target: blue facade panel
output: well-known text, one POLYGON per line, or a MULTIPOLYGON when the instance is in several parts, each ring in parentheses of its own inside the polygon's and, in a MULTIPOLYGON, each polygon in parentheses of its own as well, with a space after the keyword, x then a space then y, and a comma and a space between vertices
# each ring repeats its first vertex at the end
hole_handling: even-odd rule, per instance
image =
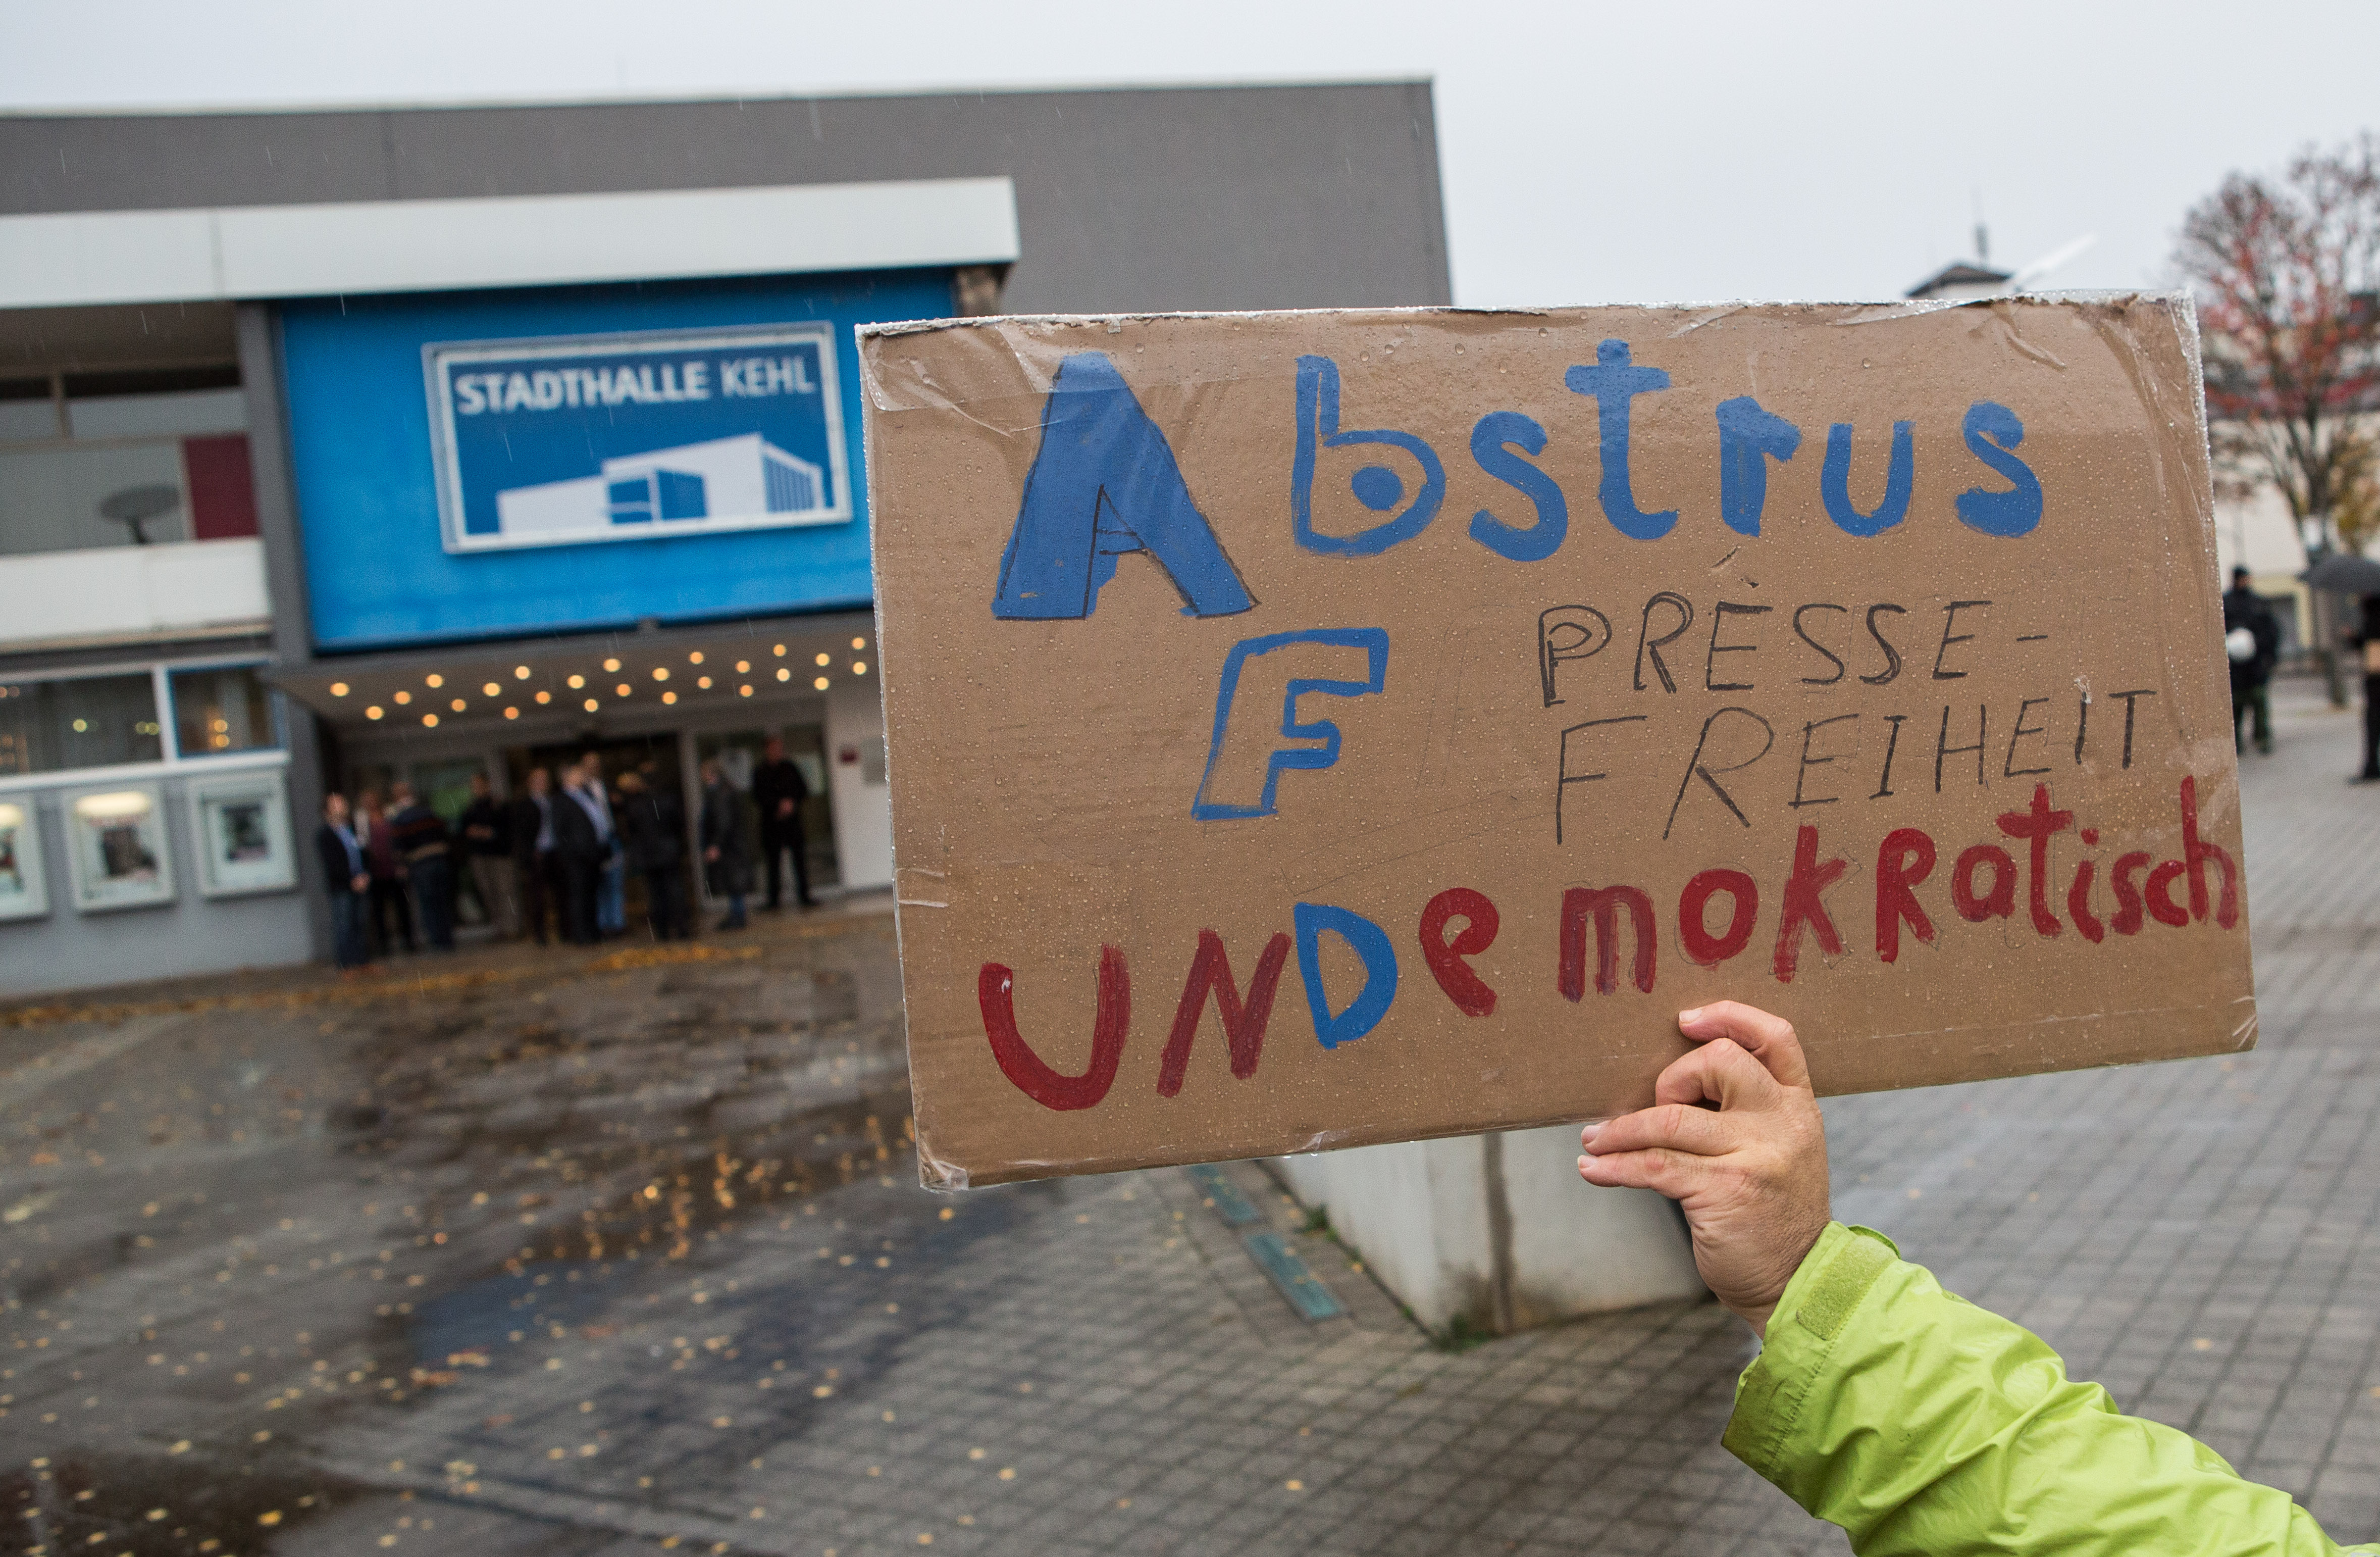
MULTIPOLYGON (((280 307, 292 461, 316 644, 333 651, 626 626, 862 606, 872 599, 867 495, 860 483, 860 384, 852 332, 858 323, 946 316, 951 310, 949 272, 926 271, 298 301, 280 307), (844 468, 854 477, 848 522, 706 531, 702 477, 668 469, 595 476, 609 450, 589 434, 588 529, 555 542, 462 550, 442 517, 440 431, 425 373, 426 347, 499 341, 534 353, 538 340, 601 338, 812 323, 831 325, 844 468)), ((779 510, 786 482, 773 460, 752 479, 766 485, 766 510, 779 510)))

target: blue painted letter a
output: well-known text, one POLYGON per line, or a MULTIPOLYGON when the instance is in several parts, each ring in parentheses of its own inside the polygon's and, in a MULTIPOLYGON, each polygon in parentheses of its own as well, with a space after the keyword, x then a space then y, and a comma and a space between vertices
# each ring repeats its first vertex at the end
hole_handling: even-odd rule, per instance
POLYGON ((1079 353, 1062 359, 1045 406, 1040 447, 1026 481, 1017 519, 1002 561, 992 614, 1000 619, 1081 619, 1093 612, 1100 588, 1114 577, 1117 554, 1146 550, 1163 568, 1185 601, 1184 615, 1227 615, 1250 610, 1254 602, 1189 493, 1168 442, 1104 353, 1079 353))

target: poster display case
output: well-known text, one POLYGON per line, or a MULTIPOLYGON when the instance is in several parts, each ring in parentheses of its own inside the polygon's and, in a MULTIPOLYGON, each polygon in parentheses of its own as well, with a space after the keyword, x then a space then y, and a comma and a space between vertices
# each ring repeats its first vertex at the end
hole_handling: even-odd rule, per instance
POLYGON ((275 769, 195 779, 187 786, 193 837, 199 863, 199 888, 203 896, 217 898, 288 890, 298 885, 298 870, 284 774, 275 769))
POLYGON ((67 836, 67 853, 76 907, 85 914, 169 903, 176 895, 168 831, 160 787, 154 783, 135 783, 66 792, 62 797, 67 836))
POLYGON ((49 907, 38 808, 30 795, 11 798, 0 798, 0 922, 46 917, 49 907))

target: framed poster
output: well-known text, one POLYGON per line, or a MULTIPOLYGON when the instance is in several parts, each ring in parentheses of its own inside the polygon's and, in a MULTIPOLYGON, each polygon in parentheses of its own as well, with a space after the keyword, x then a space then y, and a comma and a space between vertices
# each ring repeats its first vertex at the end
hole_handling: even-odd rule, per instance
POLYGON ((274 769, 196 780, 188 784, 188 797, 199 862, 199 887, 204 896, 222 897, 293 889, 298 882, 284 773, 274 769))
POLYGON ((31 797, 0 800, 0 922, 44 917, 49 911, 38 809, 31 797))
POLYGON ((133 784, 71 792, 63 796, 68 837, 68 858, 77 908, 85 914, 166 903, 176 896, 167 829, 160 790, 155 784, 133 784))

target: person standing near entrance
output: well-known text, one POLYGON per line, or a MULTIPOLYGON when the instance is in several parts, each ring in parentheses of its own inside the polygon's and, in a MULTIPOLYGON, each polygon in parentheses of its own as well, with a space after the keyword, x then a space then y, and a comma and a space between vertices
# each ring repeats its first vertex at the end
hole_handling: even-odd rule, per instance
POLYGON ((350 812, 346 797, 334 791, 323 798, 323 821, 317 833, 316 843, 322 859, 329 894, 335 963, 343 976, 353 976, 370 962, 370 942, 366 914, 372 880, 362 846, 349 825, 350 812))
POLYGON ((699 821, 699 833, 709 890, 714 897, 725 897, 729 910, 717 928, 722 931, 747 929, 747 900, 751 885, 751 859, 742 796, 725 778, 716 760, 702 762, 700 770, 703 790, 699 821))
POLYGON ((767 882, 766 910, 774 912, 781 907, 781 858, 790 852, 797 903, 804 908, 815 906, 808 882, 803 808, 809 792, 799 767, 787 758, 783 740, 771 737, 764 745, 764 760, 753 776, 752 794, 759 813, 759 833, 767 882))
POLYGON ((648 784, 642 772, 632 771, 622 775, 617 816, 627 866, 640 873, 644 881, 651 931, 656 941, 691 939, 692 931, 685 886, 684 814, 675 795, 648 784))
POLYGON ((591 750, 584 754, 579 764, 583 789, 603 811, 603 824, 610 847, 601 866, 596 924, 599 935, 613 935, 625 932, 625 885, 626 864, 621 845, 601 755, 591 750))
POLYGON ((388 820, 392 841, 410 885, 423 939, 432 950, 453 951, 453 903, 454 882, 450 832, 445 821, 416 796, 408 784, 399 783, 391 791, 395 809, 388 820))
MULTIPOLYGON (((525 793, 515 797, 508 809, 508 832, 521 911, 536 944, 546 945, 549 904, 560 907, 551 780, 546 769, 536 768, 528 774, 525 793)), ((557 913, 557 933, 567 936, 567 914, 557 913)))
POLYGON ((360 799, 361 827, 358 837, 364 847, 370 877, 370 925, 375 955, 385 957, 395 950, 395 939, 400 937, 407 953, 418 951, 403 863, 396 850, 387 814, 378 791, 366 791, 360 799), (390 932, 393 918, 395 936, 390 932))
POLYGON ((599 942, 598 900, 602 866, 613 849, 609 809, 590 793, 584 769, 575 764, 562 771, 563 794, 552 806, 555 843, 564 883, 562 918, 569 939, 574 944, 591 945, 599 942))
POLYGON ((483 772, 470 775, 472 799, 460 820, 473 885, 491 927, 505 940, 520 935, 519 914, 515 888, 509 809, 495 799, 490 780, 483 772))

